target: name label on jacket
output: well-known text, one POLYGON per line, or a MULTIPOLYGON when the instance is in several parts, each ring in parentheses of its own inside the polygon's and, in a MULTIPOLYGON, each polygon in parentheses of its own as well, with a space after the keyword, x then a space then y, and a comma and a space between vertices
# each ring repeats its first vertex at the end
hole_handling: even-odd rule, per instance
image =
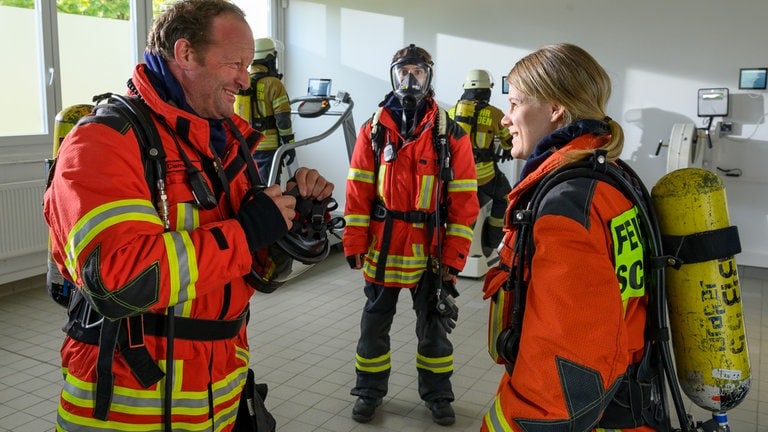
POLYGON ((632 297, 640 297, 644 295, 644 264, 643 260, 644 252, 643 242, 641 237, 640 222, 637 208, 633 207, 610 221, 610 228, 613 240, 615 269, 623 302, 632 297))

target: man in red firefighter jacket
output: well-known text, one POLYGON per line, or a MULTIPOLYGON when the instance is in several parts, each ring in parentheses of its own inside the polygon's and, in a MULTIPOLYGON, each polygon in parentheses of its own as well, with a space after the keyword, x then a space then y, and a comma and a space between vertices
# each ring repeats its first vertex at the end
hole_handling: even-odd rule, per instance
MULTIPOLYGON (((240 8, 224 0, 184 0, 176 3, 154 22, 143 64, 137 65, 129 82, 129 93, 149 108, 143 130, 156 128, 165 158, 160 160, 162 174, 149 183, 145 177, 153 162, 142 155, 136 131, 122 117, 108 111, 84 117, 62 143, 44 202, 44 214, 50 229, 53 256, 63 275, 77 287, 66 339, 61 350, 64 384, 58 409, 57 430, 78 431, 149 430, 234 430, 249 365, 249 348, 246 333, 249 300, 255 289, 243 278, 254 270, 254 255, 277 240, 291 228, 296 199, 274 186, 263 190, 251 155, 262 135, 233 113, 234 94, 249 85, 248 67, 253 57, 253 36, 240 8)), ((302 168, 295 175, 301 197, 329 197, 334 187, 315 171, 302 168)))
POLYGON ((356 421, 367 422, 373 419, 376 407, 387 393, 391 365, 389 332, 401 287, 409 289, 417 316, 416 331, 419 340, 416 363, 419 377, 419 395, 429 408, 436 423, 446 425, 455 422, 455 415, 450 404, 454 399, 450 379, 453 369, 453 348, 446 335, 455 325, 457 311, 452 317, 439 314, 437 308, 441 300, 449 302, 457 295, 454 284, 455 276, 464 266, 472 238, 473 226, 479 210, 475 169, 470 141, 464 131, 437 106, 430 86, 432 70, 431 56, 424 49, 411 45, 395 53, 391 70, 393 89, 375 116, 361 127, 355 147, 347 180, 344 244, 345 255, 351 267, 362 270, 365 281, 364 291, 367 299, 361 318, 361 332, 356 354, 357 383, 350 393, 359 397, 351 415, 356 421))

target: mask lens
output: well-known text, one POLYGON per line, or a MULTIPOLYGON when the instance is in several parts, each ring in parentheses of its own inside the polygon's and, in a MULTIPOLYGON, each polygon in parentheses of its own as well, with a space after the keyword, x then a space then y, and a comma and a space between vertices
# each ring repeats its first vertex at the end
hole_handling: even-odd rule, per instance
POLYGON ((431 83, 431 67, 419 59, 409 58, 404 58, 392 65, 391 70, 391 78, 393 91, 407 109, 413 109, 424 97, 427 93, 431 83))

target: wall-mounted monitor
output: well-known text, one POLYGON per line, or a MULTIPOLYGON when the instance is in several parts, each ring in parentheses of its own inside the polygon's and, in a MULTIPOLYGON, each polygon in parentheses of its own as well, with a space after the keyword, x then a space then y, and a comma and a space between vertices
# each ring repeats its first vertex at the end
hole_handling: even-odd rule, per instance
POLYGON ((501 80, 502 86, 501 88, 502 94, 508 94, 509 92, 509 85, 506 78, 508 78, 506 76, 502 76, 501 80))
POLYGON ((766 89, 768 73, 768 68, 740 68, 739 89, 766 89))

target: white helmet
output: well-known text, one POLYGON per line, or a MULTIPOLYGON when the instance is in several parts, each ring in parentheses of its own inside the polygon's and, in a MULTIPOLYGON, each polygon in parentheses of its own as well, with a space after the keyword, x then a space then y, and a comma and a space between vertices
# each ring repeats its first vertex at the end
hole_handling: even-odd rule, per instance
POLYGON ((264 37, 254 40, 254 56, 253 60, 261 60, 265 59, 270 55, 277 57, 278 50, 279 50, 277 45, 273 39, 264 37))
POLYGON ((465 81, 462 88, 466 90, 471 89, 489 89, 493 87, 493 83, 490 75, 487 70, 475 69, 469 71, 466 76, 465 81))

